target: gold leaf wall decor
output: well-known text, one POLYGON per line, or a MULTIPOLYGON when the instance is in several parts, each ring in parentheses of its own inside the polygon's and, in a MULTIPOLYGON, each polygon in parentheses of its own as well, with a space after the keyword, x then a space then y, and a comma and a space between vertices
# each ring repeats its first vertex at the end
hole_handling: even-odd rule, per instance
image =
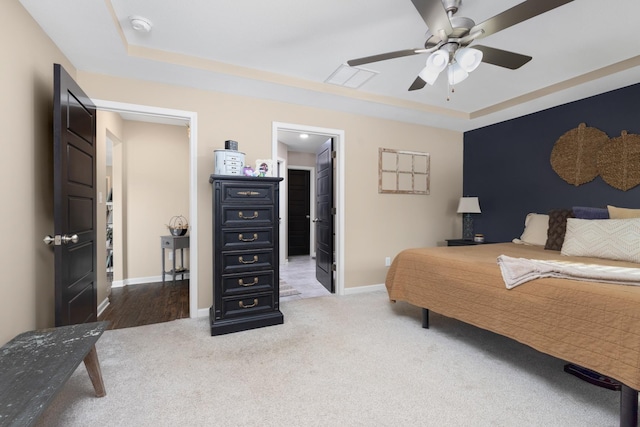
POLYGON ((613 138, 598 153, 597 165, 600 175, 606 183, 615 188, 626 191, 640 184, 640 135, 634 134, 629 134, 622 130, 621 137, 613 138))
POLYGON ((550 162, 553 169, 560 177, 568 183, 577 186, 591 181, 597 177, 599 173, 598 168, 598 154, 603 146, 609 139, 606 133, 594 127, 587 127, 585 123, 581 123, 578 127, 568 131, 557 140, 552 150, 550 162))

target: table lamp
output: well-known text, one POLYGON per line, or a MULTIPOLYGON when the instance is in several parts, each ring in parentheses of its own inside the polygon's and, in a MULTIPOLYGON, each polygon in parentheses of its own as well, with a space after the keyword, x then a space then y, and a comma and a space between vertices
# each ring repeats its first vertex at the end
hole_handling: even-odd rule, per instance
POLYGON ((481 213, 478 197, 460 197, 457 213, 463 213, 463 240, 473 240, 474 233, 473 232, 473 220, 471 214, 476 213, 481 213))

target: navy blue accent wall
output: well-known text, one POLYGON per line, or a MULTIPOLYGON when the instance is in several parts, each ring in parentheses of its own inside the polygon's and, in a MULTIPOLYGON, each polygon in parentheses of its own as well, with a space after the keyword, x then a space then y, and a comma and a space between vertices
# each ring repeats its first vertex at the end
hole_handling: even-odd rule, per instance
POLYGON ((487 241, 509 241, 522 233, 526 214, 530 212, 545 213, 554 208, 570 208, 574 206, 604 207, 608 204, 621 207, 640 208, 640 185, 625 192, 609 186, 598 176, 594 181, 578 186, 568 184, 553 171, 550 162, 551 151, 558 138, 581 123, 603 130, 610 138, 619 137, 622 131, 626 129, 630 133, 640 134, 640 83, 628 87, 549 109, 515 119, 464 133, 463 192, 464 196, 479 196, 482 213, 474 216, 474 229, 476 233, 484 233, 487 241))

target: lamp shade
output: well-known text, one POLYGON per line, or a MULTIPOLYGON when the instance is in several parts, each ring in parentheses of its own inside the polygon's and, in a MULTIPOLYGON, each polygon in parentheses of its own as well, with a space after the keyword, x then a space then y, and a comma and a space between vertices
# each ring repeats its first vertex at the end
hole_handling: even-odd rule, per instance
POLYGON ((433 85, 439 75, 444 69, 447 65, 449 61, 449 53, 439 50, 431 54, 427 59, 425 68, 419 73, 419 77, 429 85, 433 85))
POLYGON ((449 66, 448 70, 448 74, 449 84, 453 86, 461 82, 466 79, 470 74, 462 68, 458 63, 454 63, 449 66))
POLYGON ((479 205, 479 197, 461 197, 459 201, 458 210, 457 208, 457 213, 482 213, 479 205))
POLYGON ((449 53, 441 50, 438 50, 430 55, 427 59, 426 64, 427 68, 434 71, 438 73, 442 71, 446 67, 449 62, 449 53))
POLYGON ((464 71, 471 72, 475 70, 480 64, 482 60, 483 56, 483 52, 479 50, 471 48, 462 48, 457 50, 455 54, 456 61, 464 71))
POLYGON ((433 85, 438 77, 440 72, 432 70, 427 66, 419 73, 419 77, 429 85, 433 85))

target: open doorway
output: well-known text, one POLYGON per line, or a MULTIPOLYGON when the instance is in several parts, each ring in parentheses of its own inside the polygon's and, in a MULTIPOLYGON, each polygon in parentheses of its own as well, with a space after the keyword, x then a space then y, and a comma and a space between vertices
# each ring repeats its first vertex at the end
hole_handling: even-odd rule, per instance
MULTIPOLYGON (((98 110, 113 112, 122 116, 124 120, 143 121, 162 124, 179 125, 188 131, 189 156, 188 199, 189 212, 188 216, 189 230, 189 269, 188 294, 189 316, 194 318, 199 316, 197 303, 198 285, 197 239, 198 235, 197 200, 197 186, 196 182, 197 172, 197 114, 193 112, 177 110, 99 100, 94 100, 98 110)), ((160 248, 160 240, 158 236, 158 248, 160 248)))
MULTIPOLYGON (((310 225, 309 242, 309 254, 291 255, 286 244, 281 245, 280 262, 280 273, 283 278, 290 276, 298 283, 308 284, 316 279, 317 264, 316 255, 316 234, 317 224, 313 221, 318 221, 316 209, 316 180, 317 150, 327 141, 332 142, 334 155, 332 162, 333 166, 331 174, 334 180, 331 193, 333 210, 331 214, 333 218, 332 247, 332 255, 333 261, 329 267, 331 272, 334 292, 340 296, 344 291, 344 243, 343 239, 344 225, 344 130, 273 122, 273 159, 278 162, 282 177, 280 206, 281 216, 280 241, 290 243, 290 227, 297 227, 292 222, 290 207, 289 170, 300 176, 309 175, 309 213, 302 214, 310 225), (304 140, 300 138, 301 133, 308 135, 304 140)), ((318 294, 329 294, 326 289, 320 288, 318 294)), ((309 296, 314 296, 312 290, 309 296)))

